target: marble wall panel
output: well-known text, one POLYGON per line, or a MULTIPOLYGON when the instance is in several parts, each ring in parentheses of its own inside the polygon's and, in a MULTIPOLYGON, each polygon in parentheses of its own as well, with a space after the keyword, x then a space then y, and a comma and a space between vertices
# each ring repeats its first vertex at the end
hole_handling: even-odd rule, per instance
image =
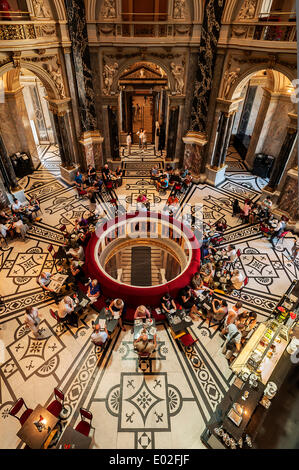
POLYGON ((298 205, 298 179, 291 176, 288 176, 284 187, 282 191, 278 205, 279 209, 289 214, 291 220, 299 220, 298 205))

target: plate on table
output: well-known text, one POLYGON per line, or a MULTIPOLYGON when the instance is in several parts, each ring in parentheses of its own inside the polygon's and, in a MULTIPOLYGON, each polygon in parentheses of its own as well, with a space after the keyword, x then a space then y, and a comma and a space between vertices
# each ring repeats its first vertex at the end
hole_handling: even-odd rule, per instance
POLYGON ((187 322, 191 322, 193 320, 188 316, 187 316, 183 319, 187 322))
POLYGON ((149 331, 150 334, 154 336, 155 335, 157 330, 156 329, 155 327, 151 327, 149 331))
POLYGON ((138 319, 135 320, 135 325, 137 326, 142 324, 143 323, 142 320, 138 319))

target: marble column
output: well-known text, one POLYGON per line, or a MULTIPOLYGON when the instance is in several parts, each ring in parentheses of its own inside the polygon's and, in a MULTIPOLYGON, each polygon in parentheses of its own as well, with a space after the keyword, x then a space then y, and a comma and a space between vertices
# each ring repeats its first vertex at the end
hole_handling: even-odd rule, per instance
POLYGON ((37 168, 40 163, 37 149, 31 127, 22 91, 22 86, 17 89, 12 91, 5 91, 5 100, 7 104, 8 108, 9 115, 15 123, 17 133, 21 148, 19 150, 30 154, 31 156, 34 168, 37 168))
POLYGON ((73 135, 71 131, 72 125, 71 118, 70 99, 68 98, 61 100, 48 100, 49 105, 49 109, 52 113, 59 149, 61 161, 60 169, 62 178, 66 180, 69 184, 73 181, 75 172, 79 166, 74 152, 73 135))
POLYGON ((225 171, 226 167, 225 162, 227 152, 232 132, 233 124, 236 112, 242 99, 242 98, 232 101, 218 98, 216 107, 214 128, 212 128, 210 136, 210 144, 208 150, 206 170, 207 176, 207 181, 209 184, 216 185, 220 184, 225 178, 225 171))
POLYGON ((17 187, 17 180, 13 166, 8 154, 1 135, 0 136, 0 162, 1 166, 0 171, 1 169, 2 178, 8 190, 13 189, 17 187))
POLYGON ((171 161, 173 161, 175 157, 176 145, 178 128, 179 112, 179 106, 170 105, 169 114, 168 134, 167 143, 167 147, 166 160, 171 161))
POLYGON ((1 171, 0 172, 0 209, 2 209, 8 206, 9 202, 9 200, 7 196, 7 189, 6 189, 2 178, 1 171))
POLYGON ((292 113, 288 113, 289 120, 287 130, 285 137, 278 156, 276 157, 274 166, 268 185, 263 188, 262 192, 262 196, 265 197, 270 195, 275 208, 277 202, 284 191, 287 179, 286 174, 290 168, 290 163, 293 164, 296 159, 296 150, 295 146, 297 139, 298 132, 297 127, 297 115, 292 113))
POLYGON ((298 167, 288 170, 286 180, 283 189, 280 194, 277 203, 277 207, 273 212, 277 215, 284 215, 288 217, 287 228, 292 230, 299 231, 299 223, 298 200, 298 167))
POLYGON ((77 86, 78 108, 80 119, 81 131, 82 133, 79 141, 82 146, 82 150, 85 157, 85 165, 90 163, 97 168, 101 167, 103 162, 102 153, 102 137, 98 129, 95 105, 95 96, 92 77, 86 20, 86 14, 84 0, 65 0, 69 32, 72 45, 72 55, 74 67, 75 78, 77 86))

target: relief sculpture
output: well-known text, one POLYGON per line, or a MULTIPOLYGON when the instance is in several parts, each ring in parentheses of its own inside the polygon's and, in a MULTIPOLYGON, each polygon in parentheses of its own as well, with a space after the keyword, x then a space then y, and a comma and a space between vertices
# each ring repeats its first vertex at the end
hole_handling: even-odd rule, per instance
POLYGON ((111 90, 115 74, 118 68, 118 63, 116 62, 113 64, 107 64, 107 63, 104 65, 103 80, 104 85, 103 90, 103 94, 107 95, 111 95, 111 90))

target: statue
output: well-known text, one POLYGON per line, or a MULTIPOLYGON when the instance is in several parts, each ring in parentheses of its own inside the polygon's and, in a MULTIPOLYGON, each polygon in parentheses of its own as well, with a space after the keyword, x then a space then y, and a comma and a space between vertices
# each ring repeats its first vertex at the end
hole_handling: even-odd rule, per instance
POLYGON ((254 17, 256 6, 257 0, 245 0, 245 1, 239 12, 237 19, 249 19, 254 17))
POLYGON ((173 18, 178 19, 184 19, 185 17, 185 0, 175 0, 174 3, 174 9, 173 18))
POLYGON ((56 62, 56 66, 55 66, 51 64, 45 64, 44 68, 45 68, 51 77, 55 84, 59 94, 60 99, 65 97, 63 80, 62 77, 57 60, 56 62))
POLYGON ((116 17, 116 11, 115 4, 115 0, 104 0, 104 1, 101 12, 102 17, 107 18, 112 18, 116 17))
POLYGON ((173 62, 170 64, 172 73, 174 77, 175 83, 175 92, 178 94, 183 94, 184 84, 184 66, 179 64, 176 64, 173 62))
POLYGON ((118 67, 117 61, 113 64, 105 64, 104 66, 103 79, 104 83, 103 92, 106 95, 110 95, 113 82, 114 76, 118 67))
POLYGON ((36 17, 41 18, 48 18, 51 16, 49 10, 46 5, 45 5, 43 0, 33 0, 33 6, 35 14, 36 17))
POLYGON ((231 87, 236 80, 238 76, 240 73, 240 68, 238 68, 234 71, 229 72, 229 70, 226 71, 224 75, 224 97, 228 97, 227 96, 231 87))

